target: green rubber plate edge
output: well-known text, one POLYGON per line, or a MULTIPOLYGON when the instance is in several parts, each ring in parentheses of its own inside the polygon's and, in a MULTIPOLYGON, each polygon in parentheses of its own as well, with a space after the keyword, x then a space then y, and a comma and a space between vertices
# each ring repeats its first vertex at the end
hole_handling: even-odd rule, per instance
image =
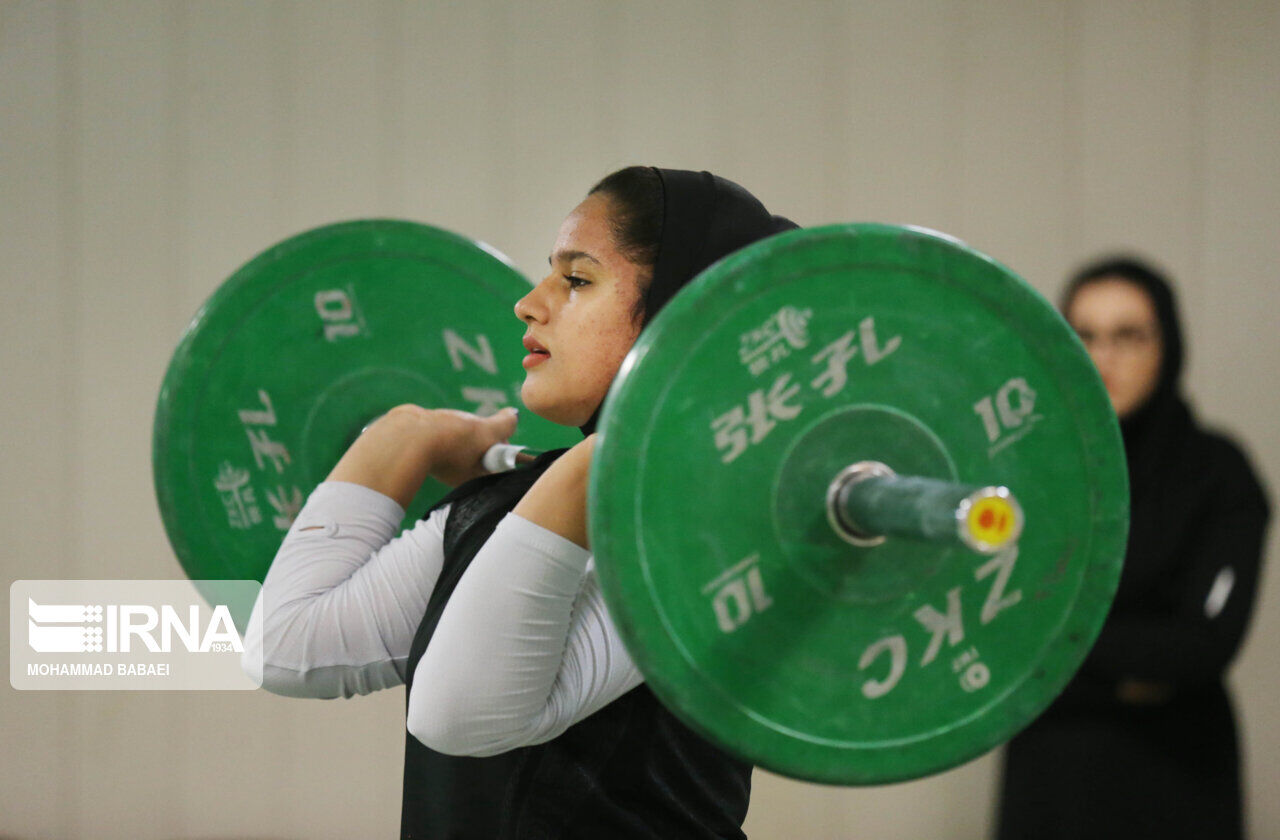
MULTIPOLYGON (((210 295, 187 324, 166 370, 158 396, 152 430, 152 465, 153 485, 166 534, 181 566, 192 578, 210 578, 208 563, 202 563, 179 519, 183 511, 199 508, 184 477, 189 473, 183 462, 191 457, 187 446, 179 445, 174 432, 184 410, 194 411, 202 362, 213 354, 237 324, 277 290, 271 286, 254 288, 271 267, 305 251, 313 262, 374 253, 420 254, 426 244, 434 258, 450 252, 451 264, 467 269, 474 282, 502 286, 499 293, 513 301, 527 293, 532 286, 504 255, 489 245, 424 223, 395 219, 363 219, 334 223, 307 230, 273 245, 248 261, 210 295)), ((244 573, 226 568, 229 579, 244 579, 244 573)))
POLYGON ((700 274, 653 319, 625 359, 604 403, 589 484, 589 531, 602 589, 611 615, 647 684, 669 709, 694 730, 755 765, 786 776, 828 784, 867 785, 897 782, 937 773, 976 758, 1009 739, 1042 712, 1062 690, 1083 661, 1101 629, 1119 582, 1128 532, 1128 478, 1120 429, 1102 382, 1079 338, 1043 296, 1008 268, 957 239, 928 229, 873 223, 851 223, 803 229, 776 235, 729 255, 700 274), (662 619, 646 598, 627 598, 628 589, 644 587, 640 571, 609 560, 610 546, 639 545, 639 535, 629 528, 633 519, 632 496, 624 489, 638 486, 640 440, 652 387, 634 384, 645 376, 663 377, 665 346, 682 355, 689 347, 681 336, 715 327, 697 316, 703 296, 732 293, 735 278, 750 272, 755 263, 830 238, 852 239, 855 250, 887 249, 929 260, 974 260, 963 274, 983 278, 968 288, 986 307, 1038 323, 1040 343, 1053 342, 1055 351, 1045 364, 1068 375, 1074 387, 1062 388, 1077 417, 1092 419, 1080 436, 1098 481, 1089 492, 1097 518, 1092 543, 1080 550, 1093 560, 1082 578, 1079 596, 1056 644, 1019 683, 1001 697, 992 712, 973 716, 942 733, 925 732, 919 739, 853 755, 850 750, 764 738, 756 743, 741 743, 740 732, 761 725, 689 665, 676 643, 661 634, 662 619))

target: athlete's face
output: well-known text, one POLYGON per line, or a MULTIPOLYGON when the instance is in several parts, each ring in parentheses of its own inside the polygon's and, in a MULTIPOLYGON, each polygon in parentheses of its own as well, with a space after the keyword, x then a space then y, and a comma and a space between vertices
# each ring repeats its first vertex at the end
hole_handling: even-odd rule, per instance
POLYGON ((598 194, 588 197, 563 221, 550 256, 550 270, 546 277, 515 305, 515 315, 526 324, 525 346, 530 352, 522 363, 527 372, 521 393, 525 405, 538 414, 562 425, 579 426, 585 424, 600 405, 621 363, 640 332, 640 320, 635 316, 645 270, 625 257, 611 241, 609 201, 598 194))
POLYGON ((1123 417, 1142 405, 1153 392, 1158 382, 1162 356, 1162 344, 1158 320, 1153 303, 1142 288, 1121 278, 1106 278, 1086 283, 1076 292, 1067 307, 1067 320, 1080 336, 1100 373, 1117 415, 1123 417))

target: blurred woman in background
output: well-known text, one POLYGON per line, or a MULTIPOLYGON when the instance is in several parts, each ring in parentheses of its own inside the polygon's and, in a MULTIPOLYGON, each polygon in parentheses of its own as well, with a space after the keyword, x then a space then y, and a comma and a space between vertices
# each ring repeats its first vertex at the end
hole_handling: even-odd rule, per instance
POLYGON ((1088 266, 1072 279, 1063 298, 1063 311, 1097 366, 1120 421, 1128 463, 1131 494, 1131 527, 1121 582, 1107 622, 1079 673, 1045 714, 1007 745, 998 818, 1000 840, 1067 838, 1239 838, 1244 831, 1236 725, 1223 677, 1244 636, 1253 607, 1269 504, 1247 459, 1232 441, 1201 428, 1179 391, 1185 351, 1174 296, 1168 283, 1148 266, 1130 259, 1112 259, 1088 266))

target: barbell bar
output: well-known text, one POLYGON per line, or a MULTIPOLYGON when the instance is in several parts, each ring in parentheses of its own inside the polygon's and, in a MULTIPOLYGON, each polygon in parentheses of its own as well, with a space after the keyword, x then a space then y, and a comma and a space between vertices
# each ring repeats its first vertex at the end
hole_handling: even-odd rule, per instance
MULTIPOLYGON (((752 245, 709 268, 657 315, 624 362, 603 407, 590 482, 590 538, 609 611, 651 689, 683 720, 732 752, 778 773, 830 783, 873 784, 928 775, 974 757, 1013 735, 1051 701, 1079 665, 1101 626, 1118 580, 1127 526, 1127 486, 1118 428, 1100 381, 1080 343, 1050 305, 1012 272, 953 238, 921 229, 861 224, 792 231, 752 245)), ((178 559, 192 579, 263 578, 279 542, 306 497, 370 420, 401 402, 490 413, 519 401, 521 345, 510 307, 530 286, 493 248, 432 227, 392 219, 325 226, 274 245, 236 272, 199 310, 178 345, 160 392, 153 435, 153 466, 160 509, 178 559)), ((542 450, 573 444, 577 434, 524 412, 517 445, 494 448, 488 468, 513 468, 542 450)), ((447 488, 428 481, 406 513, 408 526, 447 488)))

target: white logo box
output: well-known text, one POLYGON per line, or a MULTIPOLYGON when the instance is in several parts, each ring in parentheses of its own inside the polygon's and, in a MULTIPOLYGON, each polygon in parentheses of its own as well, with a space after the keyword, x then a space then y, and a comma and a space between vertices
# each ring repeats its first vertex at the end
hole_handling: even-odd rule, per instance
POLYGON ((10 684, 17 690, 252 690, 260 686, 249 674, 261 674, 261 662, 251 663, 246 674, 243 640, 261 585, 253 580, 18 580, 10 586, 10 684))

